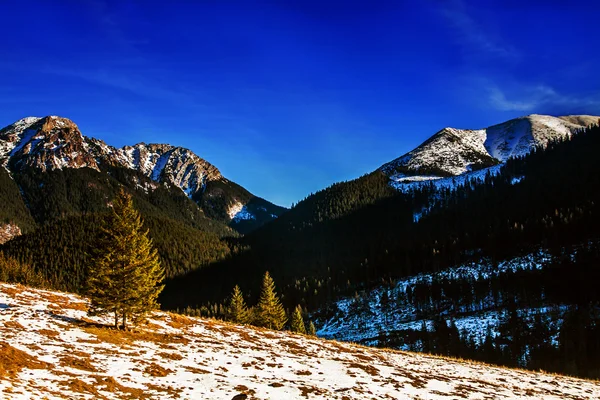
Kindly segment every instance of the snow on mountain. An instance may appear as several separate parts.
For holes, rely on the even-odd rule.
[[[542,250],[533,253],[496,263],[486,259],[461,265],[436,273],[427,273],[411,276],[400,280],[391,288],[380,287],[364,294],[362,298],[348,297],[340,299],[334,304],[338,311],[335,316],[323,321],[316,321],[319,328],[317,334],[322,337],[371,345],[377,345],[381,332],[389,332],[407,330],[419,330],[424,322],[430,329],[433,324],[433,320],[417,318],[417,311],[413,305],[393,300],[406,295],[408,288],[418,284],[431,284],[434,280],[451,280],[469,278],[480,280],[486,280],[495,275],[522,270],[540,270],[552,260],[553,256]],[[492,333],[496,333],[501,317],[500,313],[492,310],[493,299],[489,299],[489,304],[483,306],[490,309],[474,315],[469,309],[462,310],[462,314],[454,315],[453,319],[459,331],[465,329],[474,340],[481,341],[489,329]],[[392,308],[383,311],[381,300],[384,291],[386,291]],[[365,306],[361,307],[357,302],[364,302]],[[552,324],[557,321],[547,321]],[[539,312],[544,310],[532,310]]]
[[[508,158],[525,155],[535,147],[547,145],[550,141],[569,136],[576,131],[599,121],[599,117],[583,115],[558,117],[536,114],[518,118],[483,129],[472,130],[444,128],[415,149],[404,155],[382,166],[380,170],[397,182],[405,180],[429,180],[442,177],[456,176],[505,162]]]
[[[332,399],[377,398],[412,399],[445,399],[452,398],[485,399],[516,398],[525,399],[598,398],[600,394],[599,382],[542,373],[494,367],[478,363],[404,352],[370,348],[292,334],[185,317],[159,312],[154,314],[145,326],[129,332],[116,331],[105,326],[110,320],[86,316],[87,301],[75,295],[40,290],[0,283],[0,394],[3,399],[110,399],[133,398],[158,399],[292,399],[313,398]]]
[[[204,187],[208,181],[222,179],[221,175],[217,168],[199,157],[190,150],[165,144],[151,144],[139,143],[132,147],[114,148],[100,140],[88,138],[82,135],[77,126],[71,121],[65,118],[52,116],[43,118],[29,117],[16,122],[0,131],[0,163],[11,168],[35,167],[45,170],[88,167],[98,170],[102,164],[115,165],[139,171],[156,182],[169,182],[191,196]]]
[[[179,188],[190,198],[206,189],[207,183],[219,181],[221,188],[230,184],[221,174],[217,168],[195,154],[191,150],[166,144],[151,144],[139,143],[135,145],[116,148],[100,140],[83,136],[75,123],[68,119],[54,116],[44,118],[30,117],[18,121],[0,130],[0,164],[11,171],[19,171],[25,168],[37,168],[43,171],[59,170],[65,168],[80,168],[87,167],[100,171],[103,166],[117,166],[137,170],[156,183],[165,183]],[[241,209],[252,195],[244,192],[244,196],[235,196],[223,199],[226,207],[239,205]],[[238,216],[238,219],[254,219],[258,218],[247,210]],[[215,196],[223,196],[223,190],[219,189]],[[232,220],[236,215],[237,211],[229,216]],[[148,185],[142,186],[147,191]]]
[[[228,213],[229,217],[235,222],[239,222],[243,220],[251,220],[256,219],[255,215],[250,212],[246,206],[239,202],[236,202],[229,207]]]

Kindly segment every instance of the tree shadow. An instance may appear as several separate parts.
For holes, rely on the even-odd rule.
[[[112,326],[105,324],[101,323],[92,321],[87,321],[82,319],[69,317],[67,316],[58,314],[52,311],[46,311],[46,313],[55,319],[71,324],[75,325],[79,327],[86,327],[105,328],[109,328]]]

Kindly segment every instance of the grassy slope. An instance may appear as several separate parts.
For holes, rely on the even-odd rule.
[[[600,391],[598,382],[539,373],[493,367],[482,364],[409,353],[376,349],[295,335],[190,318],[164,313],[156,313],[146,326],[133,332],[114,331],[103,326],[108,320],[86,318],[86,300],[69,294],[37,290],[21,286],[0,284],[0,371],[0,391],[7,400],[34,397],[57,399],[77,397],[96,398],[230,398],[239,393],[249,394],[249,398],[274,399],[318,398],[339,399],[366,398],[442,399],[455,398],[520,398],[525,399],[598,398]]]

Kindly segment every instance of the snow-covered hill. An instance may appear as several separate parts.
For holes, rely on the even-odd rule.
[[[574,132],[584,127],[598,123],[600,117],[583,115],[558,117],[536,114],[518,118],[483,129],[472,130],[444,128],[415,149],[379,168],[394,181],[400,183],[428,180],[444,177],[459,175],[505,162],[509,158],[526,154],[537,146],[546,146],[550,141],[569,136]]]
[[[232,210],[240,209],[255,197],[244,189],[224,178],[218,169],[188,149],[165,144],[151,144],[139,143],[135,145],[116,148],[100,140],[84,136],[74,122],[68,119],[56,116],[49,116],[44,118],[28,117],[20,120],[0,130],[0,165],[12,171],[19,171],[29,168],[34,168],[47,171],[69,168],[90,168],[100,171],[102,167],[117,166],[139,171],[154,182],[171,185],[180,189],[190,198],[199,199],[210,183],[220,188],[209,194],[210,198],[219,197],[214,202],[225,209],[220,213],[225,219],[227,215],[235,223],[237,219],[259,218],[268,220],[276,217],[283,209],[264,201],[260,202],[268,206],[270,212],[258,215],[250,214],[248,210],[238,216]],[[227,191],[222,189],[234,185],[235,189]],[[156,187],[145,187],[146,191]]]
[[[482,281],[489,280],[491,276],[524,270],[539,270],[556,258],[545,251],[540,250],[533,253],[513,258],[497,263],[485,259],[460,265],[441,272],[414,275],[399,280],[391,287],[378,287],[358,297],[347,297],[339,299],[335,304],[337,311],[335,316],[317,321],[319,328],[318,335],[322,337],[371,345],[380,345],[380,340],[391,333],[409,330],[420,330],[423,324],[431,330],[434,321],[427,317],[419,317],[417,310],[412,304],[404,300],[409,290],[419,284],[429,285],[434,281],[450,281],[467,278]],[[488,298],[482,303],[477,305],[480,310],[475,312],[466,305],[459,307],[458,312],[454,311],[450,314],[450,308],[444,313],[437,314],[436,317],[448,318],[452,317],[459,331],[463,331],[475,341],[481,343],[489,331],[498,336],[498,329],[502,314],[494,306],[494,298]],[[543,318],[550,319],[545,310],[523,310],[536,314],[543,314]],[[383,304],[384,292],[389,301]],[[555,319],[548,324],[559,322]],[[404,350],[409,346],[402,346]],[[558,316],[558,311],[553,317]]]
[[[3,399],[116,399],[126,398],[165,399],[241,399],[360,399],[369,398],[418,399],[558,399],[567,398],[590,399],[600,397],[600,384],[596,382],[535,372],[499,368],[477,363],[440,358],[426,355],[369,348],[282,332],[276,332],[156,312],[145,327],[133,332],[114,331],[103,326],[106,321],[86,317],[86,301],[78,296],[0,283],[0,394]]]

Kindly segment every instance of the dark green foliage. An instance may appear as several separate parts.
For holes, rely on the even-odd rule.
[[[157,297],[164,287],[161,283],[164,277],[164,270],[161,266],[157,252],[148,236],[148,231],[143,229],[143,223],[139,214],[134,208],[131,196],[123,188],[112,202],[111,210],[101,225],[99,239],[93,250],[93,257],[90,264],[86,285],[86,293],[90,299],[89,315],[114,314],[116,329],[121,318],[123,329],[127,329],[128,320],[141,321],[147,313],[158,308]]]
[[[269,222],[282,215],[287,209],[275,205],[259,197],[252,197],[245,206],[247,211],[257,217],[250,219],[232,220],[228,225],[241,234],[247,234],[263,226],[265,223]]]
[[[314,323],[311,321],[310,321],[306,329],[307,334],[311,336],[316,336],[316,329]]]
[[[237,323],[241,324],[245,324],[250,322],[250,315],[241,291],[238,285],[236,285],[231,296],[227,311],[227,320]]]
[[[20,228],[22,232],[29,232],[35,228],[35,222],[30,213],[20,193],[19,188],[6,169],[0,167],[0,225],[8,223],[16,224]]]
[[[35,270],[34,268],[27,264],[20,263],[16,260],[6,256],[0,251],[0,281],[10,283],[17,283],[25,285],[44,288],[49,286],[48,283],[40,272]]]
[[[90,254],[99,239],[100,232],[99,228],[104,214],[90,215],[64,218],[44,225],[34,232],[15,238],[2,246],[5,252],[23,262],[30,264],[43,273],[54,288],[81,293],[86,280],[86,267],[90,261]],[[172,277],[183,274],[197,268],[201,268],[213,262],[228,256],[230,251],[228,245],[214,233],[200,231],[178,221],[169,219],[144,216],[146,228],[150,230],[150,235],[158,251],[167,276]]]
[[[193,199],[199,203],[208,217],[217,221],[226,222],[237,231],[244,234],[252,231],[281,215],[287,210],[283,207],[277,206],[261,198],[254,196],[244,188],[224,178],[219,180],[208,182],[204,191],[201,191],[194,195]],[[227,212],[232,204],[236,200],[246,205],[247,210],[255,215],[256,219],[236,221],[235,220],[229,221],[229,216]]]
[[[255,325],[265,327],[269,329],[280,330],[284,327],[287,321],[287,316],[275,290],[275,285],[273,280],[270,276],[267,271],[264,275],[260,299],[256,308],[256,319],[254,323]]]
[[[556,247],[579,243],[597,235],[600,218],[600,164],[595,161],[600,145],[599,128],[591,128],[568,141],[552,144],[545,150],[537,150],[525,158],[509,160],[497,177],[488,176],[481,184],[470,183],[456,191],[447,190],[434,194],[432,186],[405,194],[392,191],[384,174],[375,173],[351,182],[337,184],[306,199],[278,219],[240,240],[239,246],[250,250],[237,253],[232,258],[203,270],[166,288],[165,297],[172,290],[189,293],[183,304],[164,302],[174,307],[223,300],[234,280],[255,286],[257,277],[268,269],[279,283],[287,308],[300,304],[312,310],[341,294],[350,294],[357,290],[368,289],[388,279],[398,278],[422,272],[434,272],[456,264],[487,257],[498,260],[530,252],[540,246]],[[224,282],[201,292],[195,289],[196,282]],[[414,224],[413,215],[425,207],[430,207],[430,212]],[[525,175],[519,184],[512,184],[512,178]]]
[[[98,171],[88,168],[55,170],[42,172],[36,169],[28,169],[14,175],[22,189],[25,199],[36,221],[41,224],[60,218],[106,212],[108,203],[118,192],[123,185],[129,187],[137,208],[145,217],[164,217],[182,222],[194,228],[216,233],[221,236],[236,236],[235,232],[222,223],[208,219],[194,202],[188,198],[180,189],[167,187],[152,181],[139,172],[123,168],[112,167],[105,171]]]
[[[306,329],[302,313],[302,308],[298,305],[294,310],[292,314],[292,317],[290,325],[290,330],[297,333],[306,334]]]
[[[600,220],[600,164],[596,161],[600,145],[600,128],[592,127],[568,140],[556,142],[525,157],[509,160],[496,177],[489,176],[481,183],[469,183],[455,191],[445,190],[434,194],[432,186],[404,194],[391,191],[386,176],[373,174],[349,183],[342,183],[309,197],[280,218],[238,241],[242,250],[229,259],[172,282],[167,291],[186,292],[184,303],[199,304],[224,298],[226,292],[221,288],[234,278],[245,285],[257,285],[256,276],[268,269],[277,280],[286,306],[301,304],[309,309],[324,308],[324,304],[340,295],[368,290],[394,279],[423,272],[435,272],[458,264],[487,258],[493,262],[529,253],[543,247],[558,255],[565,248],[599,238]],[[494,307],[507,308],[501,299],[515,297],[519,308],[546,305],[538,299],[581,307],[596,303],[597,268],[591,266],[600,264],[600,256],[589,253],[590,262],[582,262],[583,252],[575,262],[583,273],[573,275],[574,264],[568,263],[563,267],[552,266],[544,275],[522,272],[492,277],[491,281],[446,283],[424,287],[414,286],[406,296],[417,305],[419,315],[424,316],[464,307],[471,312],[480,312],[481,297],[489,295],[499,300]],[[550,340],[539,339],[540,347],[522,347],[529,334],[522,329],[511,332],[516,342],[507,347],[490,339],[479,345],[461,335],[460,345],[452,322],[446,319],[444,327],[440,321],[433,332],[407,334],[414,339],[425,338],[423,346],[431,351],[474,358],[478,352],[489,355],[488,361],[518,366],[539,367],[555,371],[569,371],[556,363],[545,362],[543,354],[551,344]],[[595,328],[593,322],[581,324],[579,336],[588,340]],[[221,282],[196,295],[198,282]],[[581,363],[571,365],[570,370],[586,371],[594,369],[593,363],[586,367]],[[422,211],[425,206],[430,210],[416,224],[412,213]],[[449,297],[437,307],[435,299],[442,293]],[[508,324],[515,329],[518,318],[513,314]],[[564,345],[564,354],[575,354],[569,345]],[[530,357],[522,358],[524,348],[531,349]],[[523,177],[522,181],[515,184],[512,179]]]

